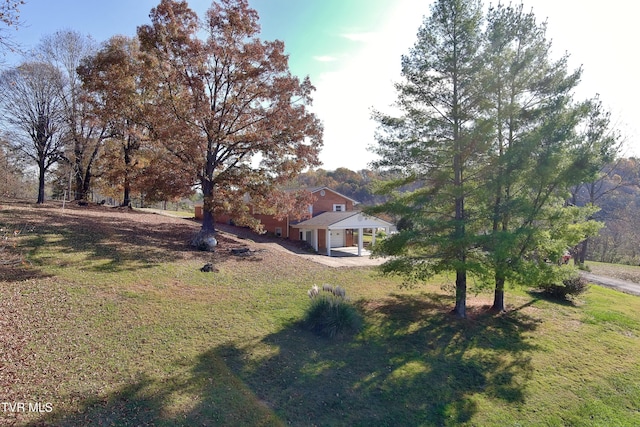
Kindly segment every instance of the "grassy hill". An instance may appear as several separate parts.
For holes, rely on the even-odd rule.
[[[583,298],[573,304],[548,301],[523,289],[508,290],[508,313],[498,316],[488,314],[489,292],[470,296],[469,319],[459,320],[447,313],[453,305],[452,295],[445,290],[452,278],[441,277],[415,289],[404,289],[396,279],[379,277],[369,268],[329,268],[284,251],[277,243],[260,243],[220,233],[220,249],[214,254],[192,252],[186,243],[199,225],[188,220],[113,208],[45,206],[0,202],[0,227],[6,239],[0,255],[6,262],[0,266],[0,402],[41,403],[40,412],[0,410],[0,425],[298,425],[425,425],[505,426],[509,425],[638,426],[640,417],[640,298],[593,286]],[[328,340],[302,330],[297,324],[309,304],[308,288],[325,283],[343,286],[364,316],[365,326],[357,336]],[[229,248],[251,248],[251,256],[233,256]],[[205,274],[198,269],[210,261],[218,271]]]

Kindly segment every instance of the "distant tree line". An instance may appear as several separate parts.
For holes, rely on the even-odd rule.
[[[598,211],[593,214],[593,218],[602,222],[604,226],[597,235],[583,241],[575,249],[573,254],[578,263],[583,263],[587,260],[635,265],[640,265],[640,159],[633,157],[628,158],[621,158],[604,166],[599,172],[597,178],[592,182],[580,184],[572,188],[570,203],[580,206],[592,204],[598,207]]]
[[[308,188],[313,187],[326,186],[357,201],[363,205],[370,206],[380,203],[385,200],[384,196],[376,194],[375,189],[375,185],[383,179],[383,175],[373,170],[364,169],[357,171],[353,171],[347,168],[342,167],[335,170],[327,170],[320,168],[302,173],[288,185],[292,187]]]

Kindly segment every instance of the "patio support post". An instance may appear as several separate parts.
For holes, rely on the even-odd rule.
[[[326,230],[325,237],[327,252],[327,256],[331,257],[331,231],[328,227]]]
[[[376,231],[377,229],[375,228],[370,229],[372,230],[372,239],[371,244],[372,246],[375,245],[376,237]]]
[[[364,228],[359,228],[358,231],[358,256],[362,256],[363,242],[363,236]]]
[[[316,228],[314,229],[313,230],[313,246],[315,251],[318,252],[319,247],[318,236],[318,229]]]

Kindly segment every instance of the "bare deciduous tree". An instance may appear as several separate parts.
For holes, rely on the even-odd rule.
[[[75,200],[83,200],[87,198],[91,188],[92,170],[106,135],[106,125],[90,113],[90,106],[83,95],[82,83],[77,71],[83,60],[96,52],[96,44],[90,36],[85,36],[76,31],[70,30],[62,30],[43,38],[36,51],[36,55],[44,61],[58,68],[63,74],[68,82],[62,94],[66,127],[65,137],[67,146],[64,157],[71,167],[73,174],[73,191]]]
[[[19,7],[25,3],[24,0],[3,0],[0,4],[0,55],[3,56],[6,51],[16,51],[17,46],[10,34],[7,33],[7,28],[4,26],[17,29],[21,23],[19,17]],[[0,56],[0,63],[2,63],[2,59]]]
[[[27,62],[0,74],[0,119],[5,130],[7,139],[12,150],[31,160],[37,164],[39,180],[39,185],[37,203],[43,203],[45,199],[45,175],[52,166],[61,159],[64,141],[63,134],[64,127],[63,102],[61,94],[65,84],[63,77],[58,69],[47,63],[35,62]]]

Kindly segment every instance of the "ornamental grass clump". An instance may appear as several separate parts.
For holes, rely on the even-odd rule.
[[[571,297],[575,297],[584,293],[587,291],[589,286],[587,280],[578,275],[575,275],[562,280],[562,284],[546,284],[542,286],[542,292],[553,298],[562,299],[570,299]]]
[[[362,322],[361,317],[356,309],[347,298],[345,289],[339,286],[334,287],[330,285],[324,284],[321,289],[315,285],[307,292],[311,300],[311,304],[305,315],[303,322],[304,327],[319,335],[331,338],[348,333],[355,333],[360,329]]]

